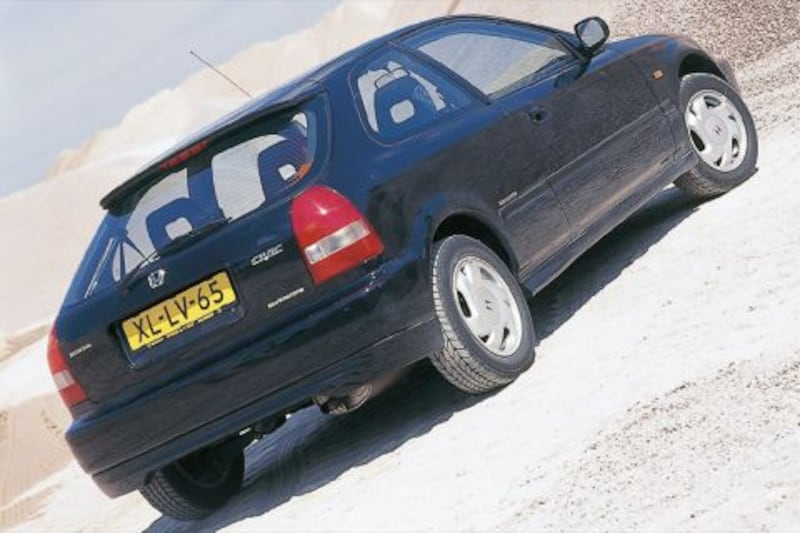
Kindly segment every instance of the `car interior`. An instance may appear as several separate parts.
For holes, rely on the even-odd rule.
[[[405,68],[399,67],[380,76],[374,83],[376,89],[375,94],[375,105],[377,122],[380,131],[391,137],[398,137],[417,129],[423,125],[431,122],[437,114],[437,109],[430,95],[421,82],[411,76]]]

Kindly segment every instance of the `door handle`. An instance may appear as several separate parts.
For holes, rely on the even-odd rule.
[[[534,124],[538,124],[544,122],[549,118],[550,114],[546,109],[539,107],[535,107],[528,110],[528,115],[530,119]]]

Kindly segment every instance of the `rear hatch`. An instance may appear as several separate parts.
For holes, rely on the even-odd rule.
[[[190,369],[205,364],[222,353],[244,345],[290,318],[315,293],[315,286],[295,241],[289,207],[292,196],[321,173],[329,149],[327,100],[321,95],[208,140],[201,140],[162,162],[154,175],[114,199],[76,274],[57,322],[57,335],[74,377],[94,403],[117,402],[169,382]]]

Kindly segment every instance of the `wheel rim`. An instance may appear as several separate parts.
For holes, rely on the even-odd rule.
[[[740,112],[732,101],[721,93],[711,90],[703,90],[695,94],[690,100],[685,113],[685,120],[694,149],[703,161],[713,168],[722,172],[730,172],[739,167],[746,156],[748,145],[747,132]]]
[[[470,256],[461,259],[457,264],[453,274],[453,293],[460,315],[472,335],[493,354],[503,357],[508,357],[515,353],[520,346],[522,329],[521,315],[515,299],[507,283],[492,265],[478,257]]]

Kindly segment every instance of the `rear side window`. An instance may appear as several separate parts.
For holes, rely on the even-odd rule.
[[[574,58],[571,54],[552,33],[530,27],[504,23],[481,21],[464,21],[445,24],[412,36],[403,43],[420,51],[444,65],[468,81],[486,95],[496,98],[525,85],[553,65]]]
[[[387,50],[356,71],[355,80],[360,110],[368,126],[379,138],[392,141],[407,137],[427,128],[452,113],[471,104],[473,100],[465,91],[431,68],[395,50]]]
[[[190,232],[202,231],[206,226],[228,224],[289,193],[293,186],[320,166],[327,150],[327,105],[324,97],[319,97],[297,109],[276,116],[258,120],[253,124],[211,142],[203,152],[189,160],[182,168],[175,168],[133,193],[106,215],[86,253],[65,299],[65,305],[80,302],[100,290],[114,286],[144,263],[154,260],[171,243]]]

